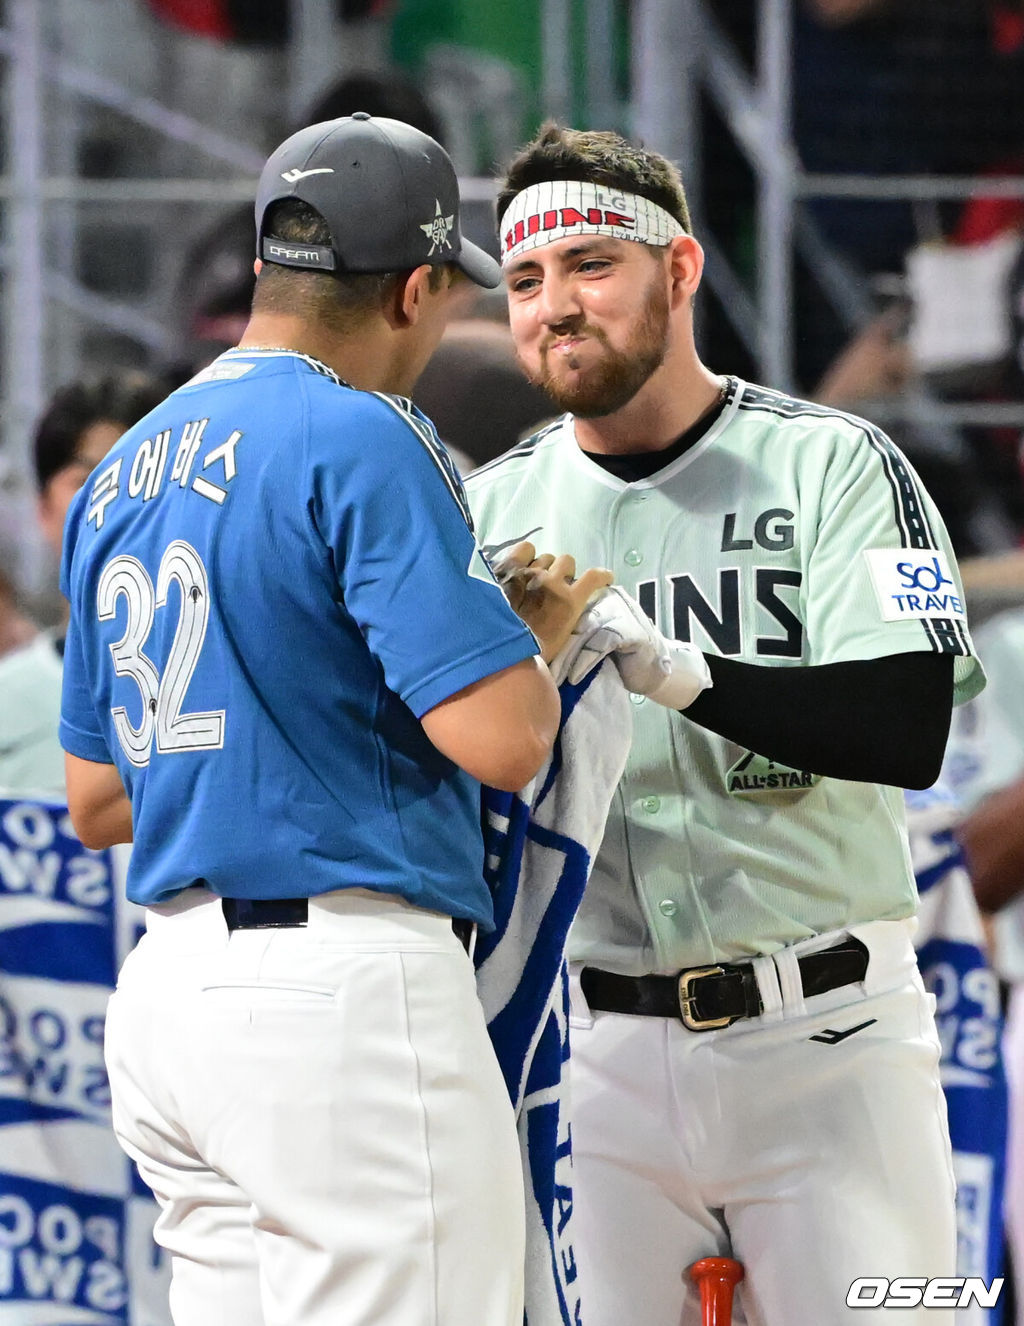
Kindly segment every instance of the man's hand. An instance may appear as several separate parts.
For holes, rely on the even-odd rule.
[[[575,663],[569,672],[569,681],[577,682],[593,668],[598,660],[610,654],[628,691],[646,696],[665,707],[677,710],[684,710],[712,683],[706,660],[696,646],[667,638],[644,613],[639,604],[618,585],[613,585],[600,595],[581,618],[575,633],[585,637]]]
[[[568,555],[537,554],[532,543],[524,542],[514,546],[494,569],[494,573],[512,607],[538,638],[545,663],[550,664],[568,641],[579,618],[594,594],[612,583],[613,575],[609,569],[590,568],[577,579],[575,559]]]

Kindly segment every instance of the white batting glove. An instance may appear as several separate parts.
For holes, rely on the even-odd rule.
[[[704,656],[695,646],[668,639],[653,624],[634,599],[619,586],[613,584],[582,615],[573,635],[581,638],[576,656],[568,670],[568,679],[576,684],[593,669],[601,659],[610,653],[627,690],[645,696],[670,709],[683,710],[713,683]]]

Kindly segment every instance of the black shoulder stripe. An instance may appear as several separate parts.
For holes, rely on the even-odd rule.
[[[895,517],[904,548],[935,549],[937,545],[919,485],[903,456],[889,438],[878,428],[859,417],[784,395],[765,388],[748,388],[744,390],[738,409],[771,413],[784,418],[808,417],[822,419],[832,418],[851,424],[861,431],[880,458],[892,492]]]
[[[563,419],[559,418],[514,446],[504,453],[474,470],[469,477],[474,479],[478,476],[487,473],[511,460],[520,458],[530,455],[538,446],[541,442],[562,425]]]
[[[935,636],[933,647],[936,652],[955,655],[969,655],[971,651],[967,646],[962,627],[962,623],[949,619],[927,619],[927,624],[932,627]]]
[[[876,429],[866,426],[865,433],[871,445],[880,455],[893,492],[897,521],[903,535],[903,547],[919,549],[935,549],[937,545],[927,515],[919,488],[909,467],[898,450],[888,437]]]
[[[788,396],[767,388],[745,386],[738,408],[770,413],[785,418],[809,417],[822,419],[833,418],[852,424],[863,433],[871,447],[879,456],[892,492],[895,519],[905,548],[937,550],[938,546],[919,483],[902,454],[884,432],[864,419],[846,413]],[[971,651],[963,623],[958,620],[923,618],[920,623],[933,652],[970,657]]]

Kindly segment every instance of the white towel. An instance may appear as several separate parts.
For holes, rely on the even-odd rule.
[[[630,744],[632,706],[616,667],[602,655],[594,654],[592,670],[579,681],[561,680],[562,720],[551,757],[529,786],[516,795],[484,788],[484,820],[487,877],[495,900],[496,930],[479,938],[474,956],[478,988],[490,1032],[515,1110],[523,1159],[527,1211],[526,1326],[579,1326],[581,1313],[572,1238],[571,1148],[566,1080],[569,1055],[567,970],[564,955],[566,936],[580,902]],[[569,675],[589,639],[578,635],[557,661],[556,681]]]

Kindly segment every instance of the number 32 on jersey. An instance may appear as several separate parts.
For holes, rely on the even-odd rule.
[[[147,767],[154,742],[158,753],[221,749],[224,737],[225,710],[184,714],[180,711],[205,641],[210,609],[208,575],[198,552],[188,543],[177,539],[168,546],[161,560],[155,589],[148,572],[136,558],[121,554],[108,562],[101,573],[97,591],[97,611],[100,622],[116,618],[119,598],[126,599],[127,621],[123,636],[110,649],[116,675],[133,679],[142,699],[142,717],[138,727],[133,725],[124,706],[111,708],[114,727],[126,758],[137,767]],[[173,581],[180,589],[179,617],[163,676],[144,651],[157,609],[165,608]]]

